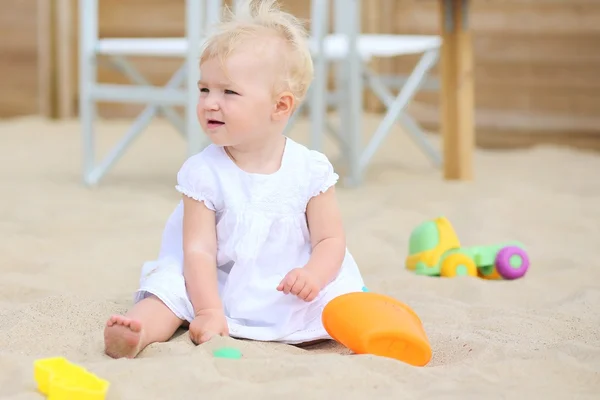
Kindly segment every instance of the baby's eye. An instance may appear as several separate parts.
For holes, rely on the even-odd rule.
[[[200,92],[204,93],[208,93],[209,92],[208,88],[199,88]]]
[[[236,91],[228,90],[223,91],[227,94],[233,94],[237,95],[239,93],[234,92]]]

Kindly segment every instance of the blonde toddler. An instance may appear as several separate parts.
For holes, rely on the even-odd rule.
[[[176,189],[182,194],[182,199],[166,222],[157,259],[144,263],[134,306],[124,315],[113,315],[108,320],[104,331],[106,353],[112,357],[134,357],[150,343],[167,341],[180,326],[189,324],[189,335],[196,345],[205,342],[215,335],[295,344],[330,338],[321,322],[322,309],[331,299],[347,292],[362,291],[363,281],[357,265],[348,250],[335,192],[338,177],[328,159],[321,153],[308,149],[282,134],[291,115],[305,96],[313,75],[313,67],[305,32],[297,18],[278,9],[274,0],[246,2],[208,36],[201,54],[197,112],[200,125],[213,143],[186,160],[177,175]]]

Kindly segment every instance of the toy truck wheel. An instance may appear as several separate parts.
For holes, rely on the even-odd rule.
[[[498,272],[495,267],[493,265],[489,267],[480,267],[478,270],[478,276],[483,279],[490,280],[502,280],[504,279]]]
[[[444,277],[469,276],[477,277],[477,268],[474,261],[471,258],[464,254],[451,254],[443,260],[441,267],[440,275]]]
[[[519,278],[525,275],[529,267],[530,262],[527,253],[522,248],[515,246],[507,246],[499,251],[496,257],[496,271],[504,278],[510,280]]]

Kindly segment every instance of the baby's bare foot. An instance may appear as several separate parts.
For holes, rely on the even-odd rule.
[[[121,315],[113,315],[108,320],[104,331],[105,349],[106,354],[114,358],[133,358],[140,352],[140,343],[142,331],[142,327],[140,322]]]

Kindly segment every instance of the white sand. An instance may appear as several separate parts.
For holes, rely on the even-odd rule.
[[[289,399],[364,399],[368,396],[398,399],[434,398],[453,399],[540,398],[551,399],[600,398],[600,156],[553,148],[508,152],[476,152],[476,181],[472,183],[445,182],[409,140],[397,131],[378,155],[360,189],[338,189],[347,228],[349,246],[359,263],[371,290],[392,295],[412,306],[423,321],[435,354],[427,368],[412,367],[393,360],[366,355],[352,356],[340,345],[330,344],[307,350],[279,344],[265,344],[224,338],[196,348],[183,330],[169,343],[149,346],[137,360],[112,360],[103,354],[102,327],[110,313],[123,312],[130,306],[142,262],[156,255],[163,224],[179,198],[173,188],[175,175],[185,156],[183,142],[168,125],[156,122],[96,190],[80,185],[80,141],[77,122],[51,123],[32,118],[0,123],[0,240],[2,265],[0,272],[0,398],[38,399],[32,375],[32,360],[62,354],[112,382],[109,399],[265,399],[279,397]],[[491,282],[473,278],[441,279],[414,276],[403,268],[408,236],[415,225],[442,213],[454,223],[464,245],[488,244],[514,238],[527,244],[533,265],[525,279],[508,282]],[[213,359],[209,350],[224,343],[240,348],[245,353],[242,360]],[[99,128],[105,148],[126,126],[119,123],[103,123]],[[365,123],[373,129],[375,123],[371,118]],[[302,135],[292,136],[302,142]]]

